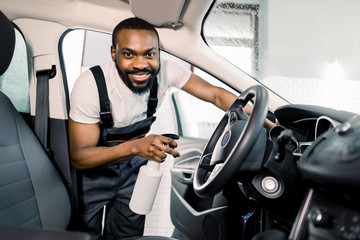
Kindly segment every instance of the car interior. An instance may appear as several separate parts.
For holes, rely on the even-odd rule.
[[[177,149],[182,155],[177,158],[167,157],[161,168],[163,175],[151,213],[146,215],[144,236],[129,239],[172,239],[187,240],[210,239],[238,239],[251,240],[282,239],[297,240],[360,239],[359,179],[360,145],[360,115],[358,95],[360,71],[356,64],[360,55],[360,35],[354,30],[359,3],[340,4],[335,0],[328,2],[307,0],[303,2],[244,0],[60,0],[54,1],[32,0],[1,0],[0,5],[0,239],[90,239],[90,235],[78,229],[77,181],[76,170],[72,167],[68,149],[68,126],[71,89],[78,76],[92,66],[110,61],[111,30],[120,20],[135,16],[145,19],[156,27],[160,36],[161,57],[173,58],[210,83],[225,88],[239,97],[226,112],[195,99],[179,89],[170,89],[163,103],[156,113],[157,118],[150,132],[156,134],[178,134]],[[263,127],[266,118],[276,124],[269,130]],[[242,110],[247,103],[253,107],[249,116]]]
[[[71,216],[71,204],[69,190],[66,185],[66,182],[56,164],[52,161],[46,148],[42,143],[41,133],[37,136],[14,106],[9,98],[2,92],[0,92],[1,132],[1,198],[1,229],[2,239],[46,239],[91,239],[88,234],[77,231],[64,231],[68,228]],[[15,34],[14,27],[4,14],[0,11],[0,21],[1,47],[1,66],[0,76],[6,71],[11,62],[15,46]],[[155,236],[135,237],[127,239],[172,239],[167,237]],[[15,227],[21,225],[21,229]],[[48,71],[46,74],[52,75]],[[36,229],[43,229],[42,231]]]

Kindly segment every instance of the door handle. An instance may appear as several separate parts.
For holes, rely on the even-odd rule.
[[[192,183],[194,176],[195,171],[191,169],[183,168],[171,168],[170,171],[172,176],[178,180],[179,181],[183,183],[189,184]]]

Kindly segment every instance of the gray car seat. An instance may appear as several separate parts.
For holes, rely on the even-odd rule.
[[[6,95],[0,91],[0,229],[1,239],[89,239],[89,235],[77,233],[71,236],[67,231],[65,235],[59,235],[59,231],[52,232],[52,230],[66,230],[70,219],[71,211],[71,206],[68,192],[62,179],[58,172],[35,135],[23,118]],[[14,27],[0,9],[0,76],[4,74],[10,64],[13,54],[15,46],[15,36]],[[142,239],[146,240],[157,239],[172,239],[172,238],[156,236],[145,236],[131,239]],[[42,229],[46,233],[35,232],[25,229]]]
[[[70,202],[68,194],[64,184],[56,169],[49,159],[42,146],[37,139],[32,131],[6,95],[0,91],[0,202],[0,225],[11,226],[19,226],[32,228],[55,229],[66,229],[70,218]],[[0,10],[0,76],[4,73],[8,67],[11,61],[15,45],[15,34],[13,26],[4,14]]]

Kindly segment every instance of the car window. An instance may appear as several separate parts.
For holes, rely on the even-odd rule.
[[[175,89],[171,89],[167,94],[162,105],[157,110],[156,115],[157,119],[153,125],[150,133],[176,133],[182,136],[208,139],[224,113],[214,106],[206,102],[200,100],[192,96],[181,90]],[[112,60],[110,54],[111,38],[111,34],[102,33],[88,30],[79,29],[67,32],[63,39],[62,46],[62,54],[64,59],[68,89],[70,94],[75,82],[79,75],[87,69],[95,65],[104,63]],[[207,81],[214,85],[223,87],[237,94],[239,94],[227,86],[203,71],[172,55],[162,51],[161,56],[165,55],[174,59],[193,71]]]
[[[312,0],[290,2],[286,0],[269,1],[216,0],[203,23],[203,37],[209,46],[220,55],[264,85],[290,103],[318,105],[360,113],[360,100],[357,96],[360,89],[359,73],[360,69],[356,66],[360,59],[360,34],[355,29],[357,10],[360,6],[360,2],[354,1],[344,4],[339,8],[338,1],[320,1],[315,4]]]
[[[205,21],[203,28],[203,36],[210,47],[220,55],[247,73],[253,75],[258,73],[258,63],[257,61],[259,53],[258,29],[259,23],[258,15],[259,5],[253,4],[240,4],[239,1],[217,1]]]
[[[5,73],[0,77],[0,90],[8,96],[18,111],[24,113],[30,113],[29,81],[28,66],[27,57],[26,44],[24,39],[22,35],[19,30],[15,28],[16,43],[13,57],[9,67]]]

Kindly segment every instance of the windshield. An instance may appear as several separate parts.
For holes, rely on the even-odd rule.
[[[360,62],[360,31],[356,26],[360,5],[360,1],[352,0],[343,1],[333,0],[305,0],[301,1],[287,0],[266,1],[256,0],[252,1],[234,0],[217,0],[205,20],[203,27],[203,36],[209,46],[229,61],[282,97],[290,103],[319,105],[353,112],[360,113],[360,70],[358,66]]]

